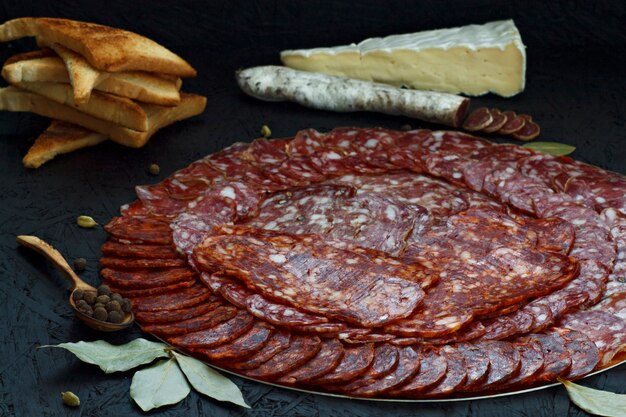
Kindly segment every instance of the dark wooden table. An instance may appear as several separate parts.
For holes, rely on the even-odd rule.
[[[486,105],[532,114],[542,127],[541,140],[564,142],[578,147],[573,157],[626,175],[626,30],[624,26],[626,7],[623,2],[459,1],[282,1],[238,0],[224,1],[76,2],[60,0],[54,2],[5,0],[0,7],[0,21],[22,16],[51,16],[98,22],[135,31],[159,41],[188,60],[198,71],[199,77],[185,81],[184,89],[208,96],[208,108],[203,115],[160,131],[143,149],[127,149],[110,142],[58,158],[36,170],[25,170],[20,160],[49,121],[32,114],[0,113],[0,318],[0,416],[130,416],[143,414],[128,396],[131,373],[105,375],[97,367],[84,364],[65,351],[37,346],[71,341],[104,339],[112,343],[123,343],[143,334],[135,328],[120,334],[100,334],[90,330],[74,318],[65,301],[68,294],[66,281],[40,256],[17,247],[16,234],[35,234],[55,245],[69,260],[84,256],[89,264],[82,276],[88,283],[99,284],[98,269],[99,247],[106,237],[102,229],[85,230],[75,226],[76,215],[91,215],[102,225],[119,212],[120,205],[134,200],[133,185],[156,182],[178,169],[233,142],[258,138],[262,124],[270,125],[274,137],[293,135],[299,129],[312,127],[323,130],[345,125],[397,128],[408,123],[415,127],[437,128],[415,120],[374,114],[342,114],[310,110],[290,103],[272,104],[253,100],[240,92],[233,78],[236,68],[278,63],[281,49],[336,45],[359,41],[364,38],[513,18],[520,30],[528,52],[527,87],[524,93],[509,99],[487,96],[473,100],[473,106]],[[183,403],[153,411],[153,415],[210,415],[403,416],[574,416],[587,415],[569,401],[564,388],[558,387],[520,395],[473,401],[418,403],[385,403],[338,399],[305,394],[235,378],[252,410],[245,410],[191,394]],[[626,369],[625,365],[582,381],[583,385],[625,393]],[[0,45],[0,59],[34,47],[30,40]],[[70,389],[79,395],[83,403],[76,411],[62,406],[59,393]],[[150,163],[160,164],[161,174],[155,178],[148,173]]]

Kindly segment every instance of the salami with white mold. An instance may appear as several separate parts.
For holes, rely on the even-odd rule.
[[[278,66],[263,66],[237,71],[236,78],[239,86],[248,95],[266,101],[290,101],[312,108],[342,112],[361,111],[370,111],[410,117],[426,121],[455,127],[460,125],[469,104],[469,99],[451,94],[397,88],[388,85],[329,75],[300,71]]]

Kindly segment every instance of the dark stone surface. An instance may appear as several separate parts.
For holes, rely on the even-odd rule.
[[[136,328],[120,334],[99,334],[88,329],[74,318],[66,303],[68,283],[42,257],[17,247],[16,234],[35,234],[55,245],[71,262],[81,256],[88,260],[87,270],[80,275],[91,284],[98,284],[99,247],[106,237],[102,229],[79,229],[75,224],[76,215],[91,215],[102,225],[118,213],[120,205],[134,200],[133,185],[158,181],[195,160],[233,142],[257,138],[262,124],[269,124],[275,137],[292,135],[299,129],[310,127],[324,130],[347,125],[397,128],[408,123],[415,127],[435,127],[404,118],[362,113],[342,114],[310,110],[288,103],[272,104],[254,100],[240,93],[232,75],[237,68],[278,63],[280,49],[336,45],[384,35],[514,18],[528,48],[527,90],[511,100],[488,96],[473,100],[473,105],[486,105],[530,113],[542,126],[541,140],[556,140],[577,146],[575,158],[626,174],[626,57],[625,2],[600,1],[399,1],[211,1],[44,1],[4,0],[0,5],[0,21],[22,16],[56,16],[103,23],[135,31],[157,40],[178,53],[198,69],[199,77],[185,81],[184,89],[207,95],[208,105],[205,114],[160,131],[143,149],[127,149],[111,142],[60,157],[36,170],[25,170],[20,161],[36,137],[47,125],[46,119],[30,114],[0,113],[0,316],[5,321],[0,328],[0,416],[127,416],[143,414],[128,395],[132,373],[105,374],[62,350],[36,348],[41,345],[71,341],[104,339],[119,344],[142,335]],[[365,416],[580,416],[586,414],[569,402],[565,389],[558,387],[520,395],[474,401],[419,403],[386,403],[338,399],[301,393],[235,378],[252,410],[245,410],[192,394],[180,404],[156,410],[152,415]],[[626,368],[622,366],[581,382],[585,385],[625,393]],[[79,395],[83,403],[77,411],[63,407],[59,392],[70,389]],[[0,59],[33,47],[32,40],[0,45]],[[147,173],[150,163],[160,164],[161,174],[155,178]]]

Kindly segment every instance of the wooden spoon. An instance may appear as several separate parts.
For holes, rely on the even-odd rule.
[[[62,255],[53,247],[44,241],[35,236],[19,235],[16,240],[19,244],[34,250],[40,253],[53,263],[56,268],[72,283],[72,292],[69,298],[69,304],[74,311],[78,318],[88,326],[96,330],[108,332],[121,330],[130,326],[134,321],[134,314],[132,312],[125,314],[122,323],[112,323],[98,320],[83,313],[77,309],[73,296],[74,291],[80,289],[86,291],[97,291],[97,289],[86,283],[77,276]]]

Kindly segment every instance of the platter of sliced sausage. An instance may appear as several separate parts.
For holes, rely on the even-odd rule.
[[[626,177],[564,157],[556,157],[509,144],[499,144],[459,131],[397,131],[378,128],[338,128],[325,133],[308,128],[289,138],[236,143],[189,165],[157,184],[136,187],[137,200],[128,204],[105,227],[109,237],[102,248],[102,280],[131,301],[140,327],[176,348],[228,372],[267,383],[324,394],[373,399],[435,401],[506,394],[549,386],[559,378],[575,380],[613,365],[626,347]]]

